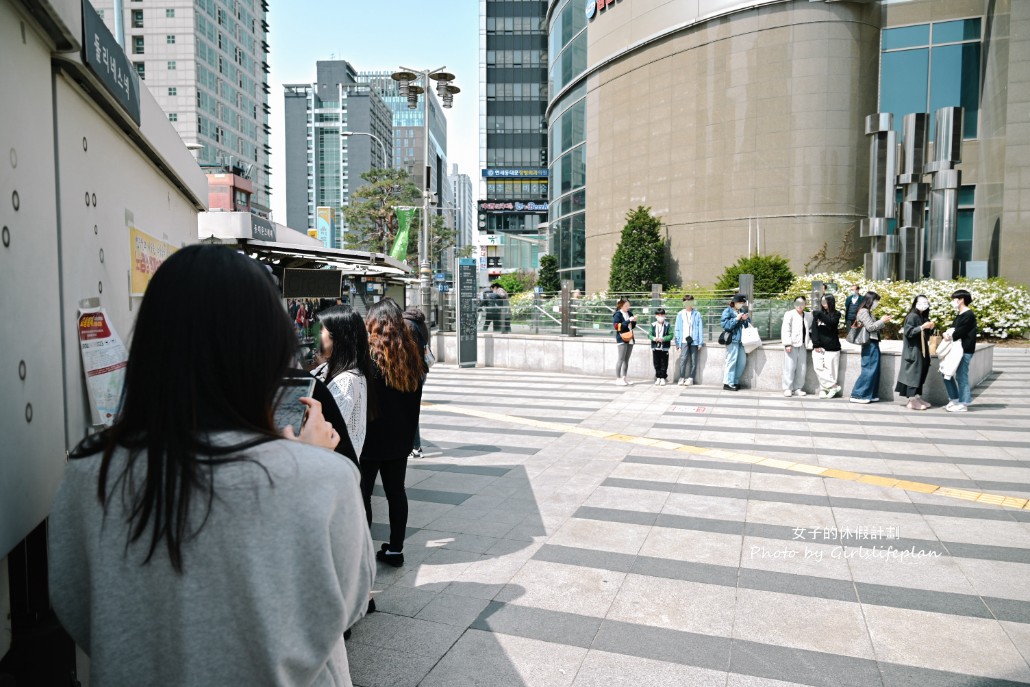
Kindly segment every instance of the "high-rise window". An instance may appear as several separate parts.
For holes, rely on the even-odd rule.
[[[166,44],[175,44],[176,42],[176,36],[174,35],[166,35]]]
[[[176,70],[177,66],[175,61],[168,61],[167,64],[167,69],[170,70]]]
[[[177,94],[177,88],[175,87],[168,87],[167,92],[168,96],[176,96]]]
[[[131,24],[132,28],[144,28],[143,12],[142,10],[131,10]]]
[[[132,50],[133,54],[144,54],[144,49],[145,45],[143,36],[134,36],[133,41]]]
[[[168,116],[169,121],[173,122],[177,122],[178,120],[178,114],[176,113],[169,113]]]
[[[980,18],[958,20],[889,28],[881,32],[880,111],[894,113],[896,127],[900,131],[902,116],[914,112],[932,113],[941,107],[960,106],[964,108],[963,131],[964,138],[976,138],[978,133],[981,59],[982,23]]]
[[[145,66],[144,62],[134,62],[133,64],[137,74],[141,79],[145,79]]]
[[[174,18],[175,16],[175,9],[173,8],[169,8],[167,9],[166,10],[166,18]]]

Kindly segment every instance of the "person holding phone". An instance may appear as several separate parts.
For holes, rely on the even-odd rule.
[[[616,385],[624,386],[633,385],[627,378],[628,365],[634,342],[634,330],[636,326],[637,319],[630,310],[630,300],[621,298],[617,301],[617,308],[613,315],[613,325],[616,342],[618,346],[618,354],[616,368]]]
[[[264,266],[234,250],[216,245],[192,245],[174,252],[154,273],[138,311],[125,376],[121,408],[112,426],[84,440],[71,454],[49,518],[49,592],[58,620],[90,658],[91,683],[98,685],[159,684],[164,685],[351,684],[343,632],[365,613],[375,573],[373,544],[361,516],[358,469],[331,451],[340,439],[313,398],[299,398],[309,412],[299,432],[274,425],[274,405],[297,352],[297,341],[285,307]],[[213,298],[234,303],[222,315],[225,326],[213,332],[206,316]]]
[[[381,477],[389,511],[390,538],[375,555],[377,559],[397,568],[404,563],[403,548],[408,516],[408,505],[405,487],[406,468],[419,422],[420,407],[425,373],[423,354],[404,324],[401,307],[391,298],[387,297],[370,307],[365,319],[373,368],[369,381],[369,418],[366,436],[360,459],[361,489],[368,525],[372,523],[371,497],[377,476]]]

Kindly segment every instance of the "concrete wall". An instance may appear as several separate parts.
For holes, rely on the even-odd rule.
[[[480,334],[478,338],[478,366],[592,375],[614,378],[617,350],[614,340],[606,337],[593,338]],[[780,392],[784,351],[778,344],[765,346],[749,355],[741,383],[748,388]],[[879,396],[883,401],[895,400],[894,388],[901,360],[901,341],[886,341],[881,344],[881,375]],[[721,388],[725,358],[725,348],[716,344],[709,344],[701,349],[696,384]],[[845,343],[840,359],[838,380],[844,389],[844,398],[849,396],[860,370],[860,348]],[[651,352],[648,346],[637,344],[630,359],[629,380],[650,384],[655,379]],[[970,380],[974,388],[993,371],[993,344],[980,344],[971,365]],[[938,361],[933,359],[924,390],[924,397],[933,404],[945,404],[947,400],[942,378],[938,372]],[[434,351],[441,362],[456,363],[455,335],[436,333]],[[804,390],[814,395],[819,390],[810,355]],[[673,380],[677,353],[673,350],[670,354],[670,384]]]

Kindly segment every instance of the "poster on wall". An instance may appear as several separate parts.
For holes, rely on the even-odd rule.
[[[174,246],[155,238],[134,227],[130,227],[131,257],[131,296],[142,296],[154,273],[163,261],[178,249]]]
[[[114,329],[104,308],[100,307],[79,308],[77,330],[90,403],[93,425],[111,426],[119,407],[128,358],[127,349]]]

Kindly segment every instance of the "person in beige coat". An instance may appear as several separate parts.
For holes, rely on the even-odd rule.
[[[811,337],[812,315],[804,311],[808,301],[803,295],[794,300],[794,308],[785,313],[781,327],[781,341],[785,351],[782,381],[784,397],[808,395],[803,389],[807,370],[807,355],[813,346]]]

